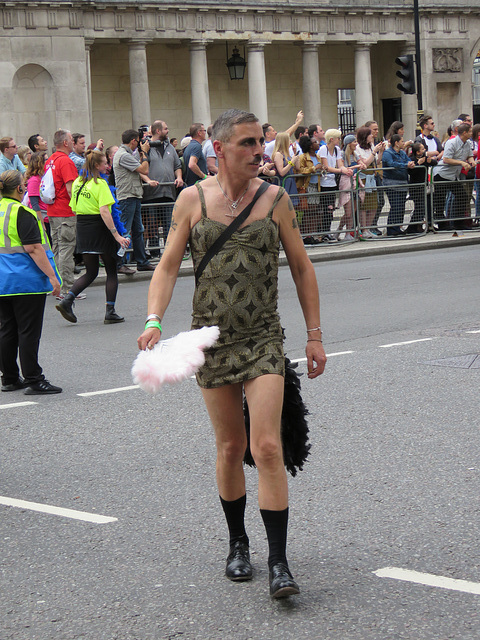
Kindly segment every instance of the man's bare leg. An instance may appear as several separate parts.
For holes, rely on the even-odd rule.
[[[230,549],[226,565],[226,574],[229,579],[235,581],[242,581],[251,579],[253,574],[249,554],[249,541],[245,530],[244,519],[246,500],[245,478],[243,468],[243,460],[247,444],[243,408],[243,392],[241,384],[228,385],[215,389],[203,389],[202,393],[215,431],[217,451],[217,484],[221,502],[226,518],[230,536]]]
[[[288,516],[288,485],[284,464],[281,437],[281,416],[283,404],[284,378],[278,375],[263,375],[244,383],[249,408],[250,420],[250,441],[251,449],[259,474],[259,503],[261,515],[265,526],[269,547],[269,569],[270,593],[273,598],[280,598],[299,593],[299,589],[289,569],[286,556]]]

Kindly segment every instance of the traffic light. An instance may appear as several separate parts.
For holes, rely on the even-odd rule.
[[[402,82],[397,84],[397,88],[405,94],[411,95],[416,93],[414,63],[414,59],[413,55],[406,55],[395,58],[395,63],[401,67],[396,73],[397,77],[401,78]]]

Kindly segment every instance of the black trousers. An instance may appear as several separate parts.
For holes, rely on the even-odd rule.
[[[445,203],[448,192],[452,193],[453,199],[451,215],[448,216],[448,225],[450,229],[461,229],[465,223],[466,212],[469,207],[469,198],[464,184],[459,180],[447,180],[437,175],[434,179],[435,188],[434,193],[434,222],[445,221]]]
[[[19,356],[20,364],[23,377],[27,383],[34,383],[44,379],[42,369],[38,363],[38,353],[43,324],[44,311],[46,300],[46,294],[35,294],[33,295],[21,295],[0,297],[0,370],[2,374],[2,383],[6,385],[15,383],[19,376],[19,368],[17,362],[17,355]]]

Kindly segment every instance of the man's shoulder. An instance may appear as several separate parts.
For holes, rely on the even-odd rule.
[[[199,153],[203,153],[202,145],[197,141],[196,140],[192,140],[190,144],[189,144],[187,148],[190,147],[191,156],[192,155],[198,155]]]

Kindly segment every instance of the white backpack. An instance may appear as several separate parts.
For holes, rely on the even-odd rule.
[[[53,204],[55,200],[55,189],[52,165],[50,164],[44,174],[41,180],[40,187],[39,191],[41,200],[46,204]]]

